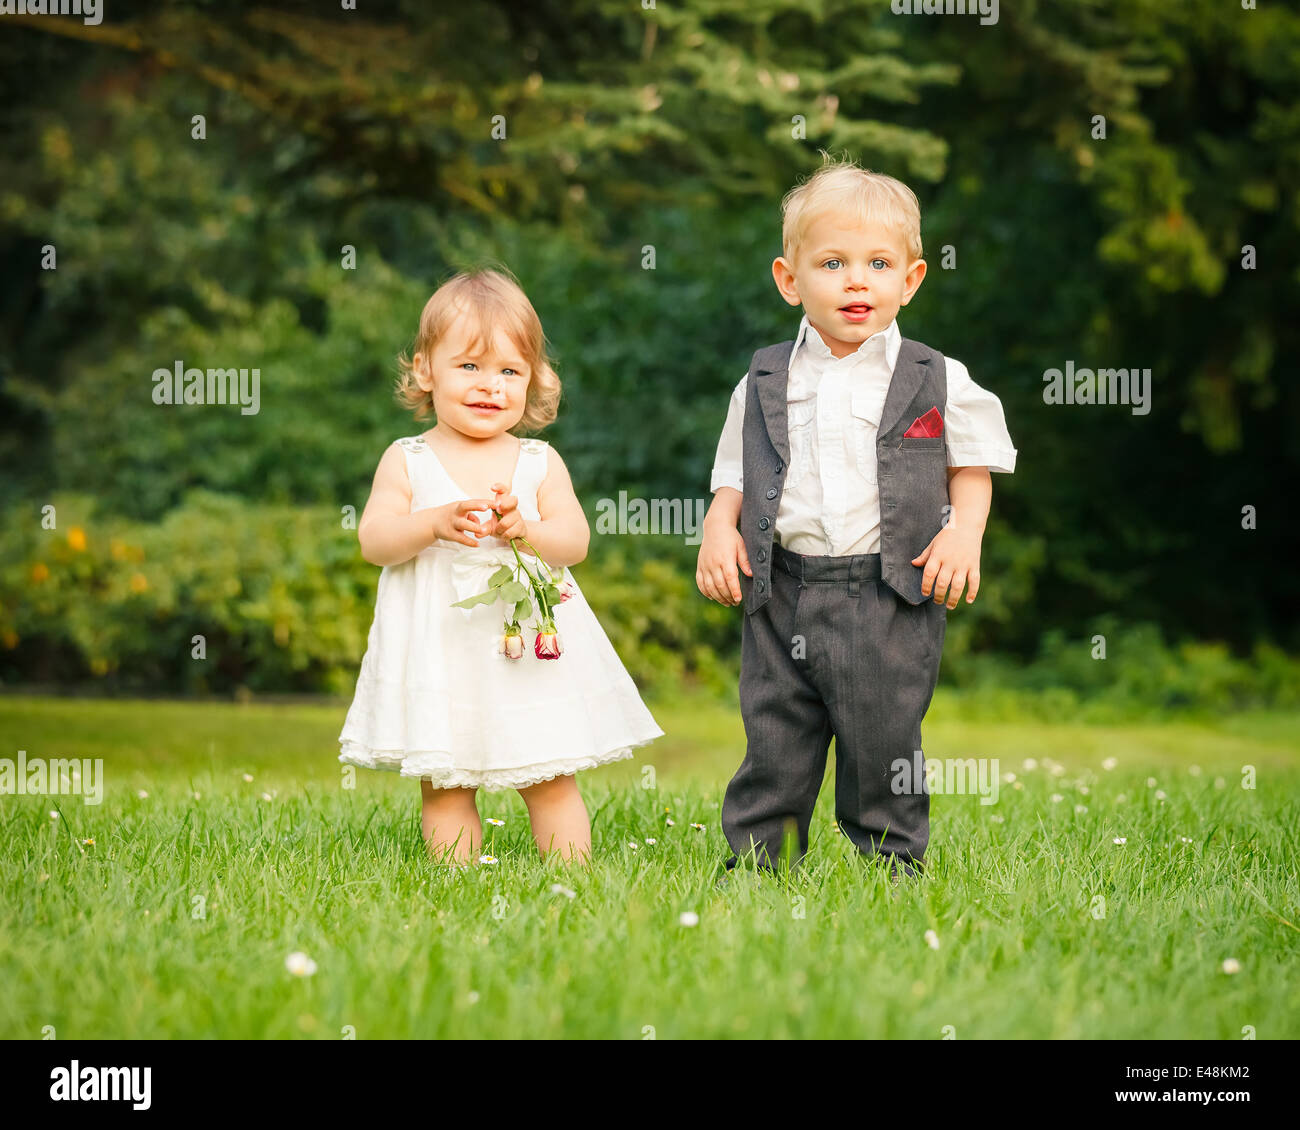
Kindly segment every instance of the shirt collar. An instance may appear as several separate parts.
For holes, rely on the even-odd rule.
[[[901,347],[901,335],[896,318],[883,330],[878,332],[861,344],[856,352],[850,355],[856,362],[878,356],[877,351],[883,347],[885,365],[892,375]],[[832,361],[836,360],[818,331],[812,326],[805,313],[801,321],[790,358],[791,364],[801,347],[805,348],[808,355],[822,361]]]

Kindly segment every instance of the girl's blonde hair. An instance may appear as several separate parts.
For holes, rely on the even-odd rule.
[[[536,311],[514,278],[505,270],[482,268],[454,275],[434,292],[423,309],[412,353],[400,355],[396,396],[400,403],[414,411],[417,420],[435,416],[432,394],[419,386],[413,356],[419,354],[427,367],[434,349],[456,317],[463,312],[476,322],[470,348],[487,348],[497,327],[503,328],[531,372],[523,416],[511,431],[535,431],[555,421],[562,387],[548,355],[546,340]]]
[[[920,230],[920,209],[918,199],[910,188],[895,178],[863,169],[851,160],[836,161],[822,150],[824,163],[811,177],[788,192],[782,202],[783,225],[782,230],[783,256],[792,263],[808,226],[814,218],[829,212],[839,212],[854,216],[859,223],[879,222],[901,234],[904,249],[911,260],[922,259],[923,251]]]

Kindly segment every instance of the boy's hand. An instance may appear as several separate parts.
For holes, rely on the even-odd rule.
[[[742,598],[738,578],[737,565],[751,578],[752,572],[741,534],[734,526],[711,527],[706,521],[698,558],[696,579],[699,590],[708,598],[726,606],[738,605]]]
[[[933,598],[936,603],[945,603],[944,595],[948,593],[946,603],[949,610],[956,607],[964,587],[969,583],[967,603],[973,602],[979,589],[980,576],[979,565],[982,534],[969,528],[959,528],[951,523],[939,532],[919,556],[911,560],[913,565],[925,565],[920,586],[923,594],[929,596],[933,586]]]
[[[518,500],[516,496],[506,493],[507,485],[500,483],[493,483],[494,500],[492,506],[499,516],[492,515],[487,522],[487,533],[507,540],[519,537],[526,537],[526,524],[518,510]]]

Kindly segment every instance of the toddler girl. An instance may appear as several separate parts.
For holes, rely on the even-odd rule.
[[[340,736],[340,761],[421,779],[423,835],[432,854],[459,862],[477,858],[482,836],[475,791],[517,788],[525,802],[539,851],[586,861],[590,855],[590,822],[575,779],[576,771],[631,757],[633,749],[663,736],[576,583],[558,575],[586,557],[590,531],[563,460],[547,442],[515,436],[554,421],[561,385],[548,360],[542,326],[529,300],[511,278],[495,270],[459,274],[437,290],[423,309],[413,357],[401,359],[400,397],[419,417],[436,416],[436,424],[423,434],[398,440],[382,455],[358,531],[363,558],[382,567],[372,625],[355,695]],[[521,561],[538,577],[553,576],[560,599],[531,604],[543,632],[528,649],[509,621],[528,621],[528,608],[511,600],[455,605],[488,590]]]

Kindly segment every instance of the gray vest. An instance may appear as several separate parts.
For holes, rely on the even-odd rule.
[[[946,373],[943,355],[916,341],[903,339],[880,419],[876,438],[877,478],[880,500],[882,580],[913,606],[931,598],[921,594],[922,567],[911,564],[943,526],[949,502],[945,437],[904,438],[903,433],[933,406],[946,415]],[[749,615],[763,605],[770,596],[774,528],[790,456],[787,419],[789,363],[793,341],[762,348],[755,353],[749,370],[743,430],[743,493],[739,527],[753,573],[752,580],[740,570],[739,579]]]

